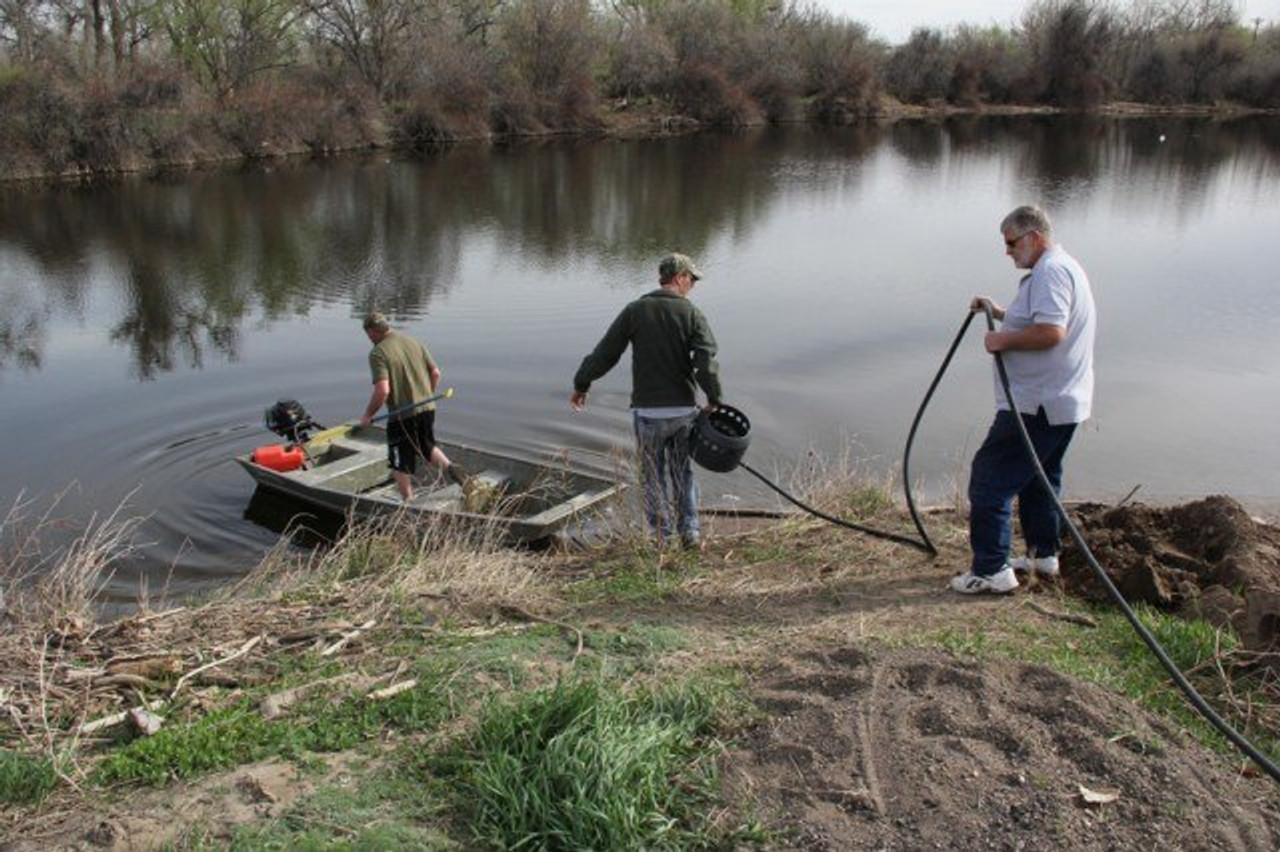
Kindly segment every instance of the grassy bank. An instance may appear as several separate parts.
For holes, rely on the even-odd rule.
[[[940,589],[965,552],[959,516],[941,511],[927,520],[943,554],[936,559],[800,517],[750,523],[710,518],[710,545],[703,553],[654,552],[640,536],[626,532],[589,550],[537,553],[503,550],[483,536],[406,525],[351,531],[328,551],[304,554],[282,546],[238,585],[202,602],[148,609],[107,624],[89,619],[96,580],[127,537],[127,523],[110,517],[88,532],[54,585],[14,567],[25,551],[10,549],[6,624],[0,791],[6,834],[10,839],[87,833],[104,812],[146,844],[174,848],[768,848],[783,844],[782,829],[748,797],[726,794],[721,773],[725,753],[778,713],[752,697],[752,682],[780,656],[849,645],[873,657],[900,648],[940,649],[975,663],[1015,660],[1102,685],[1230,757],[1229,749],[1190,711],[1117,611],[1086,605],[1051,587],[979,607],[955,605]],[[1220,630],[1147,610],[1142,616],[1205,695],[1267,751],[1280,754],[1276,685]],[[878,488],[826,488],[810,496],[825,510],[906,533],[910,522]],[[1142,748],[1162,748],[1157,735],[1142,733]],[[128,823],[127,813],[169,814]]]

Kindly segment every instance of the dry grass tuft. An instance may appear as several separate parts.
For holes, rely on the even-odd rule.
[[[56,496],[45,510],[36,516],[33,502],[19,495],[0,523],[0,612],[9,620],[8,634],[55,631],[68,623],[86,623],[92,620],[102,592],[113,577],[115,565],[136,551],[135,533],[145,517],[127,517],[127,499],[105,517],[91,515],[82,533],[67,544],[50,542],[65,537],[65,524],[55,516],[66,492]]]
[[[534,567],[534,555],[502,546],[502,529],[496,525],[460,525],[443,515],[422,516],[404,512],[375,523],[348,522],[343,536],[323,551],[298,552],[285,538],[248,576],[227,593],[229,599],[276,597],[295,591],[341,588],[354,605],[366,609],[379,609],[395,598],[409,596],[448,597],[454,604],[525,605],[538,597],[542,582]]]

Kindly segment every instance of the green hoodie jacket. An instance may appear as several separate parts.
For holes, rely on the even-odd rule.
[[[721,402],[721,389],[715,357],[718,346],[703,314],[692,302],[675,292],[660,288],[628,304],[613,322],[597,346],[582,362],[574,378],[574,390],[585,393],[593,382],[607,373],[618,361],[629,344],[632,348],[632,387],[631,404],[633,408],[696,405],[696,385],[701,387],[712,405]]]

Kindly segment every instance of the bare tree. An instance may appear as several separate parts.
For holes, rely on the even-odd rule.
[[[941,100],[946,97],[950,87],[953,62],[950,45],[939,30],[927,28],[917,28],[912,33],[908,41],[894,50],[885,66],[885,81],[888,91],[905,102],[922,103]]]
[[[45,29],[44,22],[45,4],[37,0],[0,0],[0,42],[8,45],[8,51],[19,64],[30,66],[36,62],[39,41]]]
[[[596,49],[590,0],[539,0],[511,5],[500,19],[504,52],[516,75],[535,92],[552,93],[572,82],[579,82],[584,75],[589,76]]]
[[[1244,62],[1245,52],[1237,31],[1228,31],[1223,28],[1218,28],[1186,37],[1177,54],[1178,63],[1185,71],[1189,80],[1188,96],[1193,103],[1211,102],[1221,96],[1226,85],[1229,74]]]
[[[256,75],[291,64],[296,46],[301,8],[292,0],[173,0],[156,5],[154,12],[159,26],[168,38],[172,49],[188,68],[207,84],[218,98],[224,97]]]
[[[419,0],[304,0],[314,38],[334,48],[384,100],[405,80],[409,69],[416,60],[413,34],[416,26],[426,15],[426,9]]]
[[[1106,95],[1112,82],[1103,74],[1104,60],[1115,40],[1116,25],[1114,15],[1104,3],[1093,0],[1037,0],[1025,12],[1022,25],[1024,35],[1030,42],[1034,59],[1033,72],[1043,84],[1038,96],[1049,103],[1072,108],[1087,108],[1097,105]]]

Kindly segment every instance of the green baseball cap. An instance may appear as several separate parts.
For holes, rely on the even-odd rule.
[[[690,257],[681,253],[671,253],[662,259],[659,266],[660,277],[665,281],[681,273],[688,272],[694,280],[700,280],[703,276]]]

